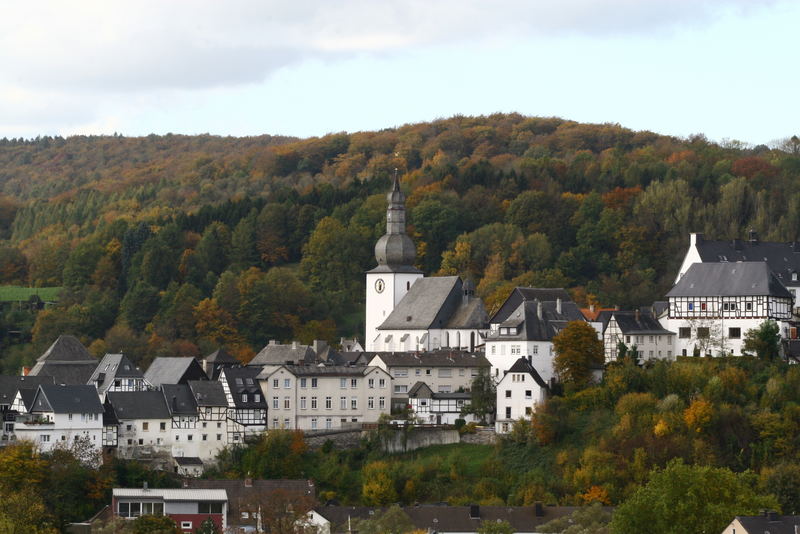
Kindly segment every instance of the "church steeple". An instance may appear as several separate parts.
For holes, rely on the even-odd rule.
[[[375,255],[378,265],[378,269],[390,271],[411,272],[419,272],[413,266],[416,256],[416,251],[412,240],[406,233],[406,213],[404,203],[405,197],[400,188],[396,170],[392,188],[387,197],[388,204],[387,215],[386,234],[379,239],[375,247]]]

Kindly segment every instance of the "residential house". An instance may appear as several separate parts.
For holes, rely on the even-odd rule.
[[[29,413],[17,417],[14,429],[17,439],[34,441],[42,452],[46,452],[60,446],[69,447],[76,441],[82,440],[99,451],[102,444],[103,422],[103,407],[93,385],[54,385],[42,384],[36,391]]]
[[[668,313],[660,319],[661,325],[667,330],[678,333],[675,349],[677,355],[691,355],[696,352],[703,355],[741,354],[745,335],[748,330],[759,327],[764,321],[773,320],[780,324],[782,333],[788,332],[792,313],[793,296],[770,269],[767,263],[763,262],[746,262],[696,263],[690,266],[677,283],[667,294],[669,304]]]
[[[108,391],[141,391],[153,388],[144,378],[143,374],[124,354],[106,354],[97,366],[89,379],[88,383],[96,386],[101,402],[105,402],[105,396]]]
[[[184,384],[191,380],[207,380],[208,378],[201,366],[195,358],[183,357],[158,357],[151,364],[145,373],[144,377],[146,381],[156,387],[160,387],[163,384]]]
[[[246,437],[259,434],[266,430],[267,418],[267,405],[256,377],[262,372],[262,368],[255,366],[225,368],[220,371],[219,381],[222,385],[228,406],[227,415],[227,444],[236,444],[243,443]]]
[[[408,405],[415,416],[421,420],[423,424],[454,425],[457,419],[463,419],[468,422],[478,422],[474,415],[461,415],[461,411],[471,403],[471,394],[467,392],[458,392],[436,393],[425,383],[420,381],[414,384],[408,393]]]
[[[281,344],[274,340],[270,340],[268,344],[246,365],[251,366],[278,365],[289,364],[314,364],[317,359],[317,355],[311,346],[307,345],[302,345],[295,341],[290,344]]]
[[[496,413],[495,428],[497,433],[506,433],[510,431],[513,424],[517,420],[530,417],[538,404],[542,403],[546,400],[549,388],[532,364],[530,357],[520,357],[506,372],[497,385],[496,394]]]
[[[390,413],[391,378],[385,370],[372,366],[311,366],[283,365],[272,369],[268,368],[258,377],[265,397],[269,404],[270,428],[302,429],[310,431],[345,427],[366,422],[376,422],[382,414]]]
[[[0,440],[4,441],[15,439],[14,430],[14,424],[17,414],[26,413],[32,405],[33,398],[38,387],[43,384],[55,384],[52,376],[0,376],[0,415],[2,419],[2,427],[0,435]],[[27,407],[23,401],[23,394],[27,403]],[[25,394],[20,392],[25,390]]]
[[[119,517],[132,520],[143,515],[166,515],[174,520],[181,532],[195,532],[202,522],[210,518],[221,531],[227,530],[228,499],[225,489],[153,489],[145,488],[113,488],[112,493],[112,511]]]
[[[481,371],[489,373],[490,363],[482,353],[447,350],[439,350],[425,353],[394,352],[373,353],[367,365],[380,367],[392,377],[392,406],[394,411],[404,409],[409,403],[409,391],[418,382],[423,382],[435,393],[452,393],[469,391],[473,380]]]
[[[760,515],[752,516],[736,516],[733,520],[722,532],[722,534],[797,534],[800,530],[800,516],[796,515],[782,515],[776,512],[768,511]]]
[[[613,311],[603,332],[604,353],[606,362],[614,361],[618,358],[619,344],[623,343],[630,351],[636,350],[636,356],[639,361],[658,359],[674,360],[675,356],[675,342],[676,334],[665,329],[652,314],[639,310],[633,311]]]
[[[116,422],[118,427],[117,441],[118,441],[117,455],[123,458],[143,459],[171,455],[172,442],[172,417],[166,403],[164,395],[161,391],[108,392],[105,404],[110,423]]]
[[[93,357],[76,337],[68,335],[61,335],[56,340],[38,359],[33,368],[28,372],[28,376],[51,376],[56,384],[73,385],[83,385],[87,383],[98,364],[98,360]]]
[[[198,430],[201,437],[201,442],[209,442],[212,456],[228,443],[227,428],[228,404],[223,383],[217,380],[205,381],[189,381],[188,386],[194,396],[198,413]]]
[[[222,368],[240,366],[242,363],[229,353],[223,348],[219,348],[219,349],[199,360],[201,367],[209,380],[217,380],[220,372]]]
[[[586,321],[577,305],[573,301],[561,299],[567,294],[563,289],[550,289],[516,288],[490,320],[490,329],[486,341],[486,356],[491,364],[491,375],[498,382],[502,377],[502,373],[507,370],[522,356],[530,356],[532,364],[542,379],[549,383],[554,377],[553,361],[555,357],[552,340],[570,321]]]

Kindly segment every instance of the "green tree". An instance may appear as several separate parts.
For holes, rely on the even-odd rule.
[[[768,320],[761,323],[757,328],[748,330],[745,335],[742,352],[754,354],[759,358],[769,360],[777,358],[780,353],[780,338],[779,333],[780,329],[777,323],[771,320]]]
[[[504,520],[499,521],[483,520],[476,531],[477,534],[513,534],[515,531],[510,523]]]
[[[800,510],[800,467],[797,463],[783,462],[762,472],[762,486],[765,491],[775,496],[780,504],[780,509],[786,514],[796,515]]]
[[[143,515],[133,520],[132,531],[133,534],[179,534],[182,532],[177,526],[174,520],[167,516]]]
[[[611,524],[611,531],[615,534],[638,534],[645,532],[656,534],[716,533],[722,531],[736,515],[755,515],[762,508],[777,509],[778,503],[774,497],[757,494],[754,489],[755,483],[753,474],[748,472],[736,474],[726,468],[717,468],[705,466],[691,466],[678,459],[669,462],[666,468],[652,471],[648,483],[638,489],[616,509]]]
[[[141,332],[154,316],[158,310],[159,302],[159,297],[158,290],[143,281],[139,281],[127,292],[120,305],[120,315],[133,330]]]
[[[210,517],[201,522],[201,523],[195,530],[195,534],[221,534],[221,530]]]
[[[554,369],[563,383],[575,388],[580,389],[588,385],[592,376],[592,370],[603,365],[604,361],[604,350],[602,341],[598,338],[596,330],[585,321],[572,321],[557,335],[553,339],[553,346],[556,353],[554,361]]]
[[[475,415],[484,425],[487,421],[487,416],[491,416],[496,411],[496,388],[493,380],[487,370],[481,370],[477,376],[472,380],[470,391],[472,401],[462,409],[462,415],[471,414]]]
[[[397,504],[391,506],[381,514],[371,519],[358,520],[354,525],[360,534],[407,534],[414,531],[414,526],[410,518]]]
[[[550,521],[537,527],[537,531],[546,534],[609,534],[610,531],[608,526],[611,520],[612,516],[611,512],[607,510],[599,503],[594,504],[580,508],[568,516],[561,517]]]

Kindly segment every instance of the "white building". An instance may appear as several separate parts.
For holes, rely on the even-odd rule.
[[[14,431],[18,440],[29,440],[37,444],[41,451],[46,452],[58,447],[70,447],[73,442],[83,439],[99,452],[102,445],[103,419],[103,408],[94,386],[86,385],[63,386],[59,385],[40,385],[36,392],[29,413],[18,417],[15,423]]]
[[[262,368],[258,366],[244,367],[223,368],[220,373],[219,380],[222,384],[228,406],[227,415],[227,439],[229,444],[239,444],[244,442],[245,438],[263,433],[267,428],[267,404],[257,380],[257,376],[262,372]]]
[[[101,402],[105,401],[106,393],[110,391],[144,391],[153,387],[145,380],[142,372],[130,362],[128,358],[122,354],[106,354],[97,366],[87,383],[96,386]]]
[[[516,288],[497,312],[490,320],[490,329],[486,341],[486,356],[491,364],[491,376],[497,381],[501,380],[503,372],[508,370],[521,356],[530,356],[533,365],[542,379],[548,382],[554,377],[553,361],[554,355],[552,340],[570,321],[580,321],[585,322],[585,318],[575,303],[570,300],[568,294],[562,289]]]
[[[529,418],[535,410],[537,405],[545,401],[547,397],[548,387],[528,358],[521,357],[507,370],[497,385],[496,407],[497,411],[495,423],[496,433],[508,433],[516,420]]]
[[[117,426],[117,454],[123,458],[149,458],[160,455],[171,455],[173,439],[172,431],[172,418],[162,392],[154,391],[118,392],[109,392],[106,399],[107,415]]]
[[[471,414],[462,416],[461,411],[471,403],[471,392],[445,392],[439,393],[435,392],[425,383],[420,381],[413,385],[408,394],[408,403],[414,415],[424,424],[453,425],[457,419],[463,419],[467,422],[478,422],[477,418]]]
[[[744,338],[748,330],[758,328],[764,321],[773,320],[779,324],[784,335],[789,331],[788,321],[792,319],[793,296],[764,261],[756,262],[744,262],[696,263],[691,265],[668,294],[669,303],[668,314],[659,320],[665,329],[678,333],[676,344],[676,355],[691,355],[696,352],[702,355],[741,354]]]
[[[342,428],[356,424],[377,422],[381,415],[390,413],[391,379],[388,373],[379,367],[365,366],[307,366],[285,365],[264,372],[259,378],[261,386],[268,403],[270,428],[313,430]]]
[[[675,342],[676,334],[663,328],[659,322],[649,313],[637,311],[613,311],[604,331],[603,338],[605,357],[606,362],[616,361],[618,356],[619,344],[623,343],[629,351],[636,350],[636,356],[639,361],[658,359],[675,360]]]

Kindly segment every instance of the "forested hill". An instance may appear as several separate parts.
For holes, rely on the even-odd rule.
[[[374,265],[373,244],[383,232],[386,190],[396,167],[408,197],[409,229],[417,245],[419,267],[429,274],[456,273],[472,277],[490,309],[516,284],[570,287],[577,301],[626,306],[645,304],[662,297],[688,243],[688,231],[704,231],[710,238],[741,238],[752,226],[764,240],[796,240],[800,222],[800,143],[795,137],[776,148],[710,144],[703,136],[681,139],[628,130],[614,124],[592,125],[556,119],[500,114],[487,117],[458,117],[375,132],[343,133],[302,140],[285,137],[220,138],[211,136],[81,137],[0,141],[0,285],[65,286],[59,307],[30,317],[6,305],[0,328],[4,369],[11,370],[64,331],[78,335],[97,352],[119,350],[140,358],[164,354],[194,354],[224,343],[245,358],[271,338],[304,340],[362,334],[363,272]],[[6,330],[21,328],[22,337],[8,338]]]

